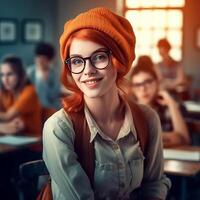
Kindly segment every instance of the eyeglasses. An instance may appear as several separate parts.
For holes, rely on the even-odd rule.
[[[131,85],[135,88],[147,87],[151,85],[155,80],[156,79],[147,79],[142,82],[140,83],[134,83]]]
[[[71,73],[78,74],[84,71],[86,63],[86,60],[89,60],[92,66],[97,69],[102,70],[106,68],[110,63],[110,59],[111,51],[107,50],[100,50],[102,51],[97,51],[93,53],[90,57],[86,57],[84,58],[80,56],[74,56],[69,58],[65,60],[65,62]]]
[[[0,73],[0,78],[7,77],[15,76],[16,74],[13,72],[9,72],[7,73]]]

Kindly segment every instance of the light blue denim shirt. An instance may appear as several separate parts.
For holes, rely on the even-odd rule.
[[[74,143],[75,135],[71,120],[64,110],[62,109],[53,115],[46,121],[43,132],[43,158],[50,173],[54,200],[126,200],[134,199],[134,190],[141,186],[141,191],[142,196],[164,199],[166,198],[167,192],[170,187],[170,181],[163,173],[163,158],[160,123],[157,114],[151,109],[145,106],[140,106],[148,120],[149,128],[149,142],[147,154],[145,158],[139,144],[132,117],[131,111],[128,105],[126,103],[126,108],[125,119],[117,138],[115,141],[104,134],[100,129],[90,114],[90,113],[85,105],[85,115],[91,134],[90,142],[94,141],[95,155],[95,166],[94,189],[92,189],[88,178],[77,160],[77,156],[74,150]],[[146,159],[145,165],[145,169],[143,172],[144,159]],[[142,187],[141,185],[142,180],[143,182]]]

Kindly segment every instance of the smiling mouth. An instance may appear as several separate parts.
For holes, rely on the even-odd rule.
[[[86,84],[86,86],[90,88],[94,88],[97,87],[98,83],[104,78],[94,78],[96,79],[86,80],[82,82],[85,84]]]
[[[83,81],[83,83],[92,84],[94,84],[102,80],[104,78],[97,78],[99,79],[95,79],[87,80]]]

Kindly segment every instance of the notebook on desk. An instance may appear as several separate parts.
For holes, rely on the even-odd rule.
[[[173,149],[164,149],[163,151],[164,155],[164,159],[180,160],[187,161],[200,161],[200,151],[196,150],[196,151],[187,150]]]
[[[200,103],[198,102],[190,101],[186,101],[182,104],[187,108],[185,109],[191,112],[200,112]]]
[[[34,143],[39,142],[40,138],[36,137],[22,136],[0,136],[0,144],[5,144],[17,146],[25,145]]]

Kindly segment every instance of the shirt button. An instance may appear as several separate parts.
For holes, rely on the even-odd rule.
[[[116,144],[114,144],[112,145],[113,149],[118,149],[120,147]]]
[[[121,188],[125,187],[125,183],[124,182],[120,182],[119,185],[119,187],[123,187]]]
[[[123,163],[118,163],[118,167],[121,169],[125,167],[124,166]]]

